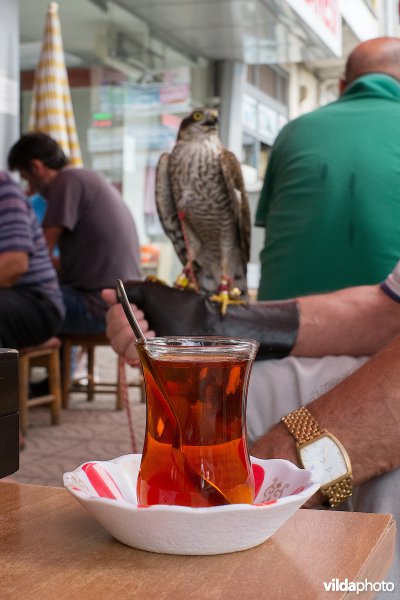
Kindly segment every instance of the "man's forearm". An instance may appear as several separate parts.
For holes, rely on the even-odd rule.
[[[359,484],[371,478],[400,466],[400,336],[358,370],[327,393],[306,406],[317,420],[341,441],[350,456],[355,484]],[[254,444],[250,453],[260,457],[278,457],[296,461],[295,443],[292,437],[283,425],[279,424]]]
[[[297,356],[319,357],[326,355],[351,355],[355,356],[372,355],[400,333],[400,305],[385,294],[378,285],[348,288],[327,294],[303,297],[298,299],[298,303],[300,314],[300,325],[297,339],[290,354]]]
[[[17,252],[5,252],[0,254],[0,287],[7,288],[12,287],[15,283],[27,270],[29,265],[29,261],[27,253],[19,251]]]
[[[355,485],[400,466],[400,337],[398,337],[358,370],[325,395],[312,402],[308,407],[314,416],[343,443],[349,454],[352,465]]]

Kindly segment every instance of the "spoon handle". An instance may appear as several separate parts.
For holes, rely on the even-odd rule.
[[[134,314],[132,310],[123,284],[121,280],[117,278],[117,285],[116,289],[118,298],[123,308],[124,312],[131,327],[134,333],[136,338],[145,341],[145,337]]]

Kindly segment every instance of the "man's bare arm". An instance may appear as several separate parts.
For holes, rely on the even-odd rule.
[[[43,228],[43,230],[46,241],[51,259],[54,267],[58,273],[60,269],[60,262],[59,257],[53,256],[53,253],[63,229],[62,227],[57,227],[47,227]]]
[[[400,304],[385,294],[378,285],[349,288],[321,295],[302,297],[297,300],[299,312],[299,327],[296,341],[291,351],[292,356],[317,357],[329,355],[346,355],[361,356],[373,354],[400,333]],[[124,330],[122,326],[118,332],[118,346],[123,352],[131,340],[131,333],[128,327]],[[108,334],[114,336],[118,319],[124,319],[122,311],[113,309],[109,316],[114,325]],[[265,311],[269,310],[268,303],[261,303],[260,306],[265,305]]]
[[[341,441],[349,454],[353,470],[354,481],[356,485],[376,476],[399,467],[400,461],[400,337],[398,337],[354,373],[327,393],[306,406],[317,420]],[[278,424],[256,442],[251,449],[251,455],[267,458],[285,458],[297,462],[294,439],[283,424]]]
[[[378,285],[348,288],[327,294],[302,297],[298,299],[298,303],[300,314],[300,326],[296,342],[291,352],[292,355],[299,356],[318,357],[326,355],[350,355],[357,356],[373,354],[395,337],[400,334],[400,305],[385,294]]]
[[[14,251],[10,252],[4,252],[0,254],[0,287],[7,288],[12,287],[21,276],[28,270],[29,264],[29,257],[27,253],[22,251]]]

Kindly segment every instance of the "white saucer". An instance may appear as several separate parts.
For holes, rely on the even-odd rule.
[[[141,459],[141,454],[130,454],[108,461],[88,461],[72,472],[65,473],[63,480],[66,488],[110,534],[123,543],[142,550],[171,554],[194,555],[210,555],[244,550],[259,545],[267,539],[293,515],[319,488],[319,484],[314,482],[310,470],[300,469],[288,461],[275,459],[263,460],[251,457],[256,483],[256,495],[254,504],[236,504],[205,508],[159,505],[138,507],[136,495],[136,482]]]

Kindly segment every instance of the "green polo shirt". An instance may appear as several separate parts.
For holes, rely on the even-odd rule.
[[[279,134],[272,150],[256,214],[256,225],[265,227],[265,244],[260,254],[261,274],[259,300],[282,299],[358,285],[376,283],[384,279],[400,258],[400,82],[389,76],[381,74],[369,74],[354,81],[337,101],[302,116],[288,123]]]

